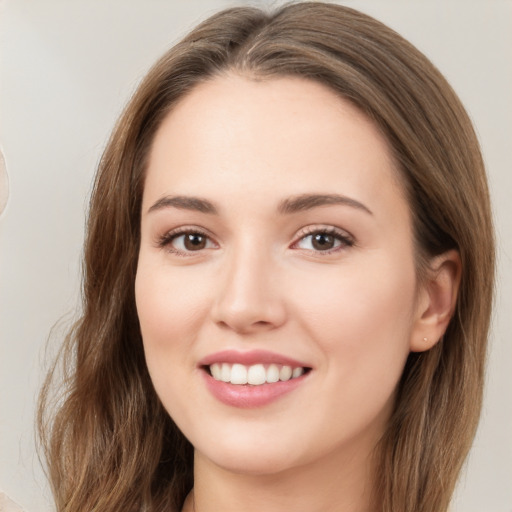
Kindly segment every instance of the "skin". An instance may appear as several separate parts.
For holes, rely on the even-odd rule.
[[[171,416],[195,448],[195,486],[183,509],[196,511],[273,510],[368,512],[373,466],[372,454],[391,412],[395,390],[410,350],[428,350],[442,334],[451,314],[456,295],[458,266],[456,254],[447,254],[433,262],[433,277],[420,287],[416,274],[410,211],[386,142],[372,122],[354,107],[320,84],[295,77],[256,82],[230,73],[200,85],[176,105],[157,132],[150,154],[142,206],[141,244],[136,282],[136,298],[147,363],[156,391]],[[312,370],[297,388],[264,407],[243,409],[220,403],[207,389],[198,362],[205,356],[226,349],[264,349],[305,362]],[[338,194],[360,204],[329,204],[286,213],[280,212],[283,201],[305,194]],[[341,237],[330,252],[314,248],[309,232],[335,228]],[[216,214],[196,210],[161,198],[191,196],[210,201],[217,210]],[[176,229],[204,232],[207,242],[200,250],[186,250]]]

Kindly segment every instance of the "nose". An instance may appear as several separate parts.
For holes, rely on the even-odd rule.
[[[212,309],[212,317],[214,322],[222,328],[229,329],[241,334],[250,334],[272,330],[278,328],[286,322],[286,311],[284,298],[285,294],[280,285],[279,272],[269,256],[248,248],[244,251],[242,250],[228,258],[220,279],[219,288]]]

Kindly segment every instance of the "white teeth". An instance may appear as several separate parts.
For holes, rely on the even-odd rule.
[[[285,381],[289,380],[292,376],[292,369],[290,366],[286,366],[286,365],[281,367],[279,378],[281,381]]]
[[[301,376],[304,373],[304,369],[301,367],[297,367],[299,368],[294,368],[292,374],[292,378],[296,378]]]
[[[219,363],[215,363],[210,366],[210,370],[213,377],[217,380],[222,380],[222,371],[221,366]]]
[[[239,364],[233,364],[231,371],[231,378],[230,380],[232,384],[239,384],[239,385],[247,383],[247,376],[248,372],[246,366]]]
[[[279,369],[275,364],[271,364],[268,368],[266,372],[266,382],[271,383],[278,382],[279,380]]]
[[[227,364],[228,363],[223,363],[221,369],[221,375],[220,379],[224,382],[230,382],[231,378],[231,365]]]
[[[247,380],[248,384],[255,385],[260,385],[266,383],[266,372],[264,366],[261,364],[257,364],[249,367],[247,374]]]
[[[215,363],[209,366],[212,377],[216,380],[238,385],[250,384],[255,386],[267,383],[275,383],[279,381],[287,381],[293,378],[297,378],[304,374],[305,370],[301,367],[293,368],[287,365],[280,366],[275,364],[270,364],[267,368],[262,364],[258,364],[247,366],[241,364]]]

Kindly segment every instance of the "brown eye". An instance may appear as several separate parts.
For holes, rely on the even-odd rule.
[[[205,236],[199,233],[190,233],[184,235],[183,243],[186,250],[191,251],[195,251],[203,249],[206,247],[207,239]]]
[[[318,233],[311,235],[311,244],[314,249],[320,251],[324,250],[328,250],[334,248],[336,240],[334,236],[329,234],[323,233]]]
[[[188,253],[201,251],[205,249],[211,249],[216,247],[215,243],[206,235],[200,232],[194,231],[189,231],[178,233],[164,236],[160,243],[160,247],[166,247],[171,252],[181,255],[185,255]]]
[[[334,232],[330,230],[318,230],[302,237],[295,245],[296,248],[303,249],[315,252],[327,252],[348,247],[353,245],[353,240],[343,233],[338,231]]]

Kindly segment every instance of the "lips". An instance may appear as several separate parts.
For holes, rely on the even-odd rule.
[[[312,368],[301,362],[288,357],[270,352],[257,350],[248,352],[243,352],[228,350],[210,355],[200,361],[199,366],[202,370],[208,389],[219,400],[227,405],[246,408],[266,405],[297,388],[310,372]]]
[[[307,367],[309,366],[305,363],[283,355],[263,350],[240,351],[234,350],[224,350],[207,356],[198,362],[199,366],[208,366],[214,363],[229,363],[233,364],[237,363],[245,365],[264,364],[270,364],[287,365],[293,367]]]

